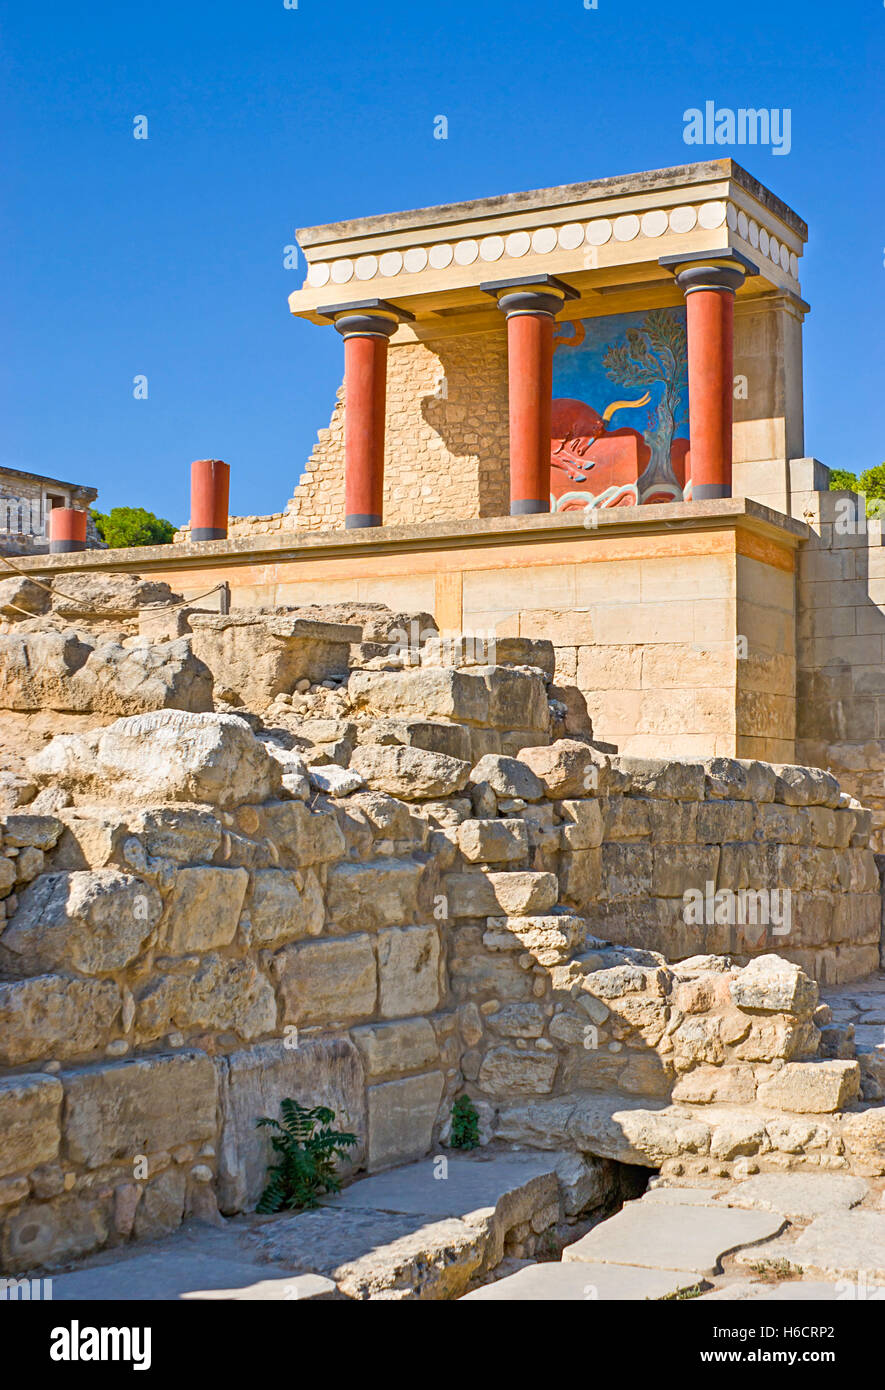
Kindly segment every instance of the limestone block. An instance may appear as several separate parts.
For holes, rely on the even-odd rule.
[[[171,805],[145,809],[137,812],[129,820],[129,831],[141,840],[148,855],[171,860],[178,863],[210,862],[221,846],[222,830],[219,820],[209,811],[198,806]]]
[[[493,665],[477,669],[477,674],[481,674],[489,693],[489,724],[500,729],[517,729],[549,732],[550,720],[545,680],[543,676],[534,672]]]
[[[711,1066],[701,1065],[681,1075],[672,1090],[673,1102],[693,1104],[748,1105],[753,1103],[756,1093],[756,1084],[752,1069],[749,1065],[727,1066]]]
[[[704,892],[707,884],[716,884],[720,856],[718,846],[699,844],[682,846],[672,845],[655,846],[652,881],[652,891],[655,896],[682,898],[688,890]]]
[[[335,1113],[334,1128],[358,1134],[361,1143],[336,1164],[345,1175],[361,1164],[365,1155],[367,1129],[364,1072],[359,1052],[346,1037],[298,1038],[293,1046],[289,1040],[268,1042],[215,1058],[219,1081],[221,1135],[218,1159],[218,1203],[225,1215],[253,1209],[265,1186],[268,1166],[273,1160],[268,1130],[256,1128],[255,1119],[264,1116],[279,1118],[280,1101],[290,1097],[305,1105],[325,1105]]]
[[[369,1087],[367,1091],[369,1144],[367,1165],[370,1172],[421,1158],[429,1150],[442,1096],[444,1080],[441,1072],[431,1072],[418,1076],[385,1082]]]
[[[523,915],[527,913],[548,911],[555,905],[558,895],[558,883],[555,874],[542,872],[514,871],[482,873],[476,872],[445,874],[441,884],[449,917],[485,917],[503,912],[508,915]]]
[[[350,770],[359,774],[371,788],[411,801],[449,795],[464,789],[470,773],[469,762],[416,748],[399,745],[364,744],[355,749],[350,761]]]
[[[123,619],[136,617],[143,606],[160,604],[169,605],[180,600],[181,596],[173,591],[167,583],[124,572],[89,571],[67,573],[59,584],[60,592],[53,590],[51,604],[53,612],[70,619],[108,618]]]
[[[33,978],[0,984],[0,1065],[15,1067],[47,1056],[61,1060],[93,1052],[108,1042],[122,1006],[120,988],[112,981],[70,979],[59,975],[42,975]]]
[[[559,869],[560,896],[563,903],[587,912],[602,894],[602,854],[600,849],[580,849],[569,852],[563,852],[560,857]]]
[[[192,958],[184,958],[179,969],[160,975],[140,991],[136,999],[135,1029],[139,1041],[150,1041],[175,1030],[207,1029],[213,1032],[232,1031],[249,1040],[272,1031],[277,1022],[277,1006],[272,986],[252,959],[228,959],[208,953],[194,971]]]
[[[72,1161],[94,1169],[114,1160],[131,1161],[135,1156],[166,1152],[185,1143],[203,1144],[215,1138],[217,1080],[211,1059],[203,1053],[191,1052],[126,1061],[66,1072],[63,1077],[65,1104],[63,1127],[67,1153]]]
[[[501,1046],[493,1048],[485,1055],[479,1073],[478,1084],[483,1091],[493,1097],[503,1097],[547,1094],[552,1090],[559,1058],[555,1052],[541,1052]]]
[[[505,1006],[488,1015],[486,1020],[490,1029],[501,1036],[534,1039],[542,1036],[548,1021],[548,1009],[544,1006],[534,1003],[513,1003]],[[564,1015],[558,1015],[550,1023],[551,1036],[554,1036],[554,1023]],[[473,1039],[473,1043],[479,1042],[482,1035],[481,1029]]]
[[[651,894],[654,859],[654,852],[651,845],[642,843],[604,843],[601,848],[602,859],[603,893],[611,900],[636,897],[646,897]]]
[[[145,1185],[134,1216],[134,1235],[137,1240],[154,1239],[170,1234],[179,1227],[183,1219],[186,1189],[186,1175],[182,1168],[171,1168],[161,1173]]]
[[[361,862],[345,861],[335,865],[329,870],[327,882],[327,908],[329,919],[343,930],[370,930],[414,920],[419,908],[419,891],[426,866],[425,858],[394,858],[390,857]]]
[[[776,775],[771,765],[752,760],[712,757],[704,762],[706,793],[708,797],[761,802],[774,801]]]
[[[601,798],[601,806],[604,823],[604,839],[614,841],[619,841],[646,838],[651,834],[651,808],[656,804],[650,799],[619,795],[609,795]],[[665,811],[671,808],[672,802],[656,803]]]
[[[254,872],[246,905],[252,940],[259,945],[277,945],[287,940],[319,935],[323,928],[325,912],[322,892],[315,871],[309,869],[305,872],[275,869],[265,869]]]
[[[597,798],[566,799],[561,802],[560,809],[562,816],[562,844],[572,850],[583,850],[600,846],[603,838],[604,828],[601,804]]]
[[[306,867],[328,862],[340,858],[346,851],[345,841],[334,812],[310,809],[299,801],[270,801],[260,808],[261,831],[274,845],[282,863],[295,867]]]
[[[424,1070],[439,1064],[439,1048],[433,1028],[427,1018],[409,1018],[392,1022],[367,1024],[351,1029],[351,1037],[360,1052],[368,1081],[373,1081]]]
[[[174,956],[193,951],[199,952],[230,944],[235,936],[249,880],[248,872],[242,868],[221,868],[202,866],[180,869],[176,873],[161,929],[163,949]]]
[[[364,932],[348,937],[300,943],[285,947],[274,956],[272,968],[283,1010],[283,1021],[303,1026],[370,1017],[375,1012],[377,995],[376,962],[371,937]]]
[[[5,847],[33,847],[45,852],[51,850],[57,843],[64,828],[62,821],[54,815],[33,814],[25,812],[7,814],[0,819],[0,834]]]
[[[355,711],[384,716],[413,716],[423,718],[442,718],[478,725],[487,725],[489,721],[490,700],[489,689],[481,676],[468,671],[445,668],[412,667],[398,672],[355,671],[349,679],[348,690]]]
[[[833,775],[818,768],[789,765],[776,765],[774,769],[777,779],[775,790],[775,800],[784,804],[802,806],[820,805],[838,808],[840,792],[839,783]]]
[[[370,824],[374,833],[382,838],[397,841],[412,841],[420,848],[425,838],[425,822],[422,817],[427,808],[423,807],[417,810],[406,803],[382,792],[369,790],[356,793],[349,799],[349,810],[357,809],[362,812]]]
[[[260,710],[266,708],[278,694],[291,692],[300,678],[319,681],[348,672],[349,643],[360,640],[360,631],[356,626],[325,622],[298,616],[236,612],[226,615],[195,613],[190,617],[194,653],[213,672],[217,683],[216,694],[234,703]]]
[[[698,804],[696,828],[697,838],[700,843],[720,844],[731,841],[751,841],[754,834],[756,813],[754,804],[746,800],[719,799]]]
[[[117,721],[103,729],[82,735],[58,735],[29,762],[30,771],[39,785],[54,784],[76,793],[87,793],[135,804],[188,801],[232,808],[247,802],[262,802],[279,793],[281,769],[244,721],[232,715],[164,710]]]
[[[614,768],[628,775],[634,792],[639,795],[669,799],[694,800],[704,800],[705,774],[703,764],[669,760],[619,756],[612,759]]]
[[[552,799],[583,798],[605,789],[609,761],[606,755],[598,753],[587,744],[576,740],[561,739],[547,746],[521,748],[518,760],[526,765],[544,785],[546,796]]]
[[[4,1270],[11,1272],[27,1271],[80,1258],[103,1246],[108,1239],[111,1227],[110,1198],[65,1196],[46,1202],[26,1202],[10,1215],[3,1229],[0,1261]]]
[[[378,948],[378,966],[380,985],[380,1011],[385,1018],[395,1018],[432,1011],[439,1005],[441,944],[438,930],[435,926],[388,927],[379,933]]]
[[[818,1004],[818,987],[799,967],[776,955],[762,955],[751,962],[735,976],[730,985],[730,995],[739,1009],[769,1012],[785,1012],[809,1017]]]
[[[13,575],[0,581],[0,615],[11,621],[19,621],[28,615],[37,616],[44,614],[50,606],[50,596],[44,585],[45,580],[39,584],[24,575]]]
[[[871,1176],[885,1174],[885,1107],[877,1106],[843,1117],[841,1133],[847,1152],[852,1157],[853,1165],[862,1165],[862,1171]]]
[[[3,947],[15,954],[30,973],[58,968],[73,968],[85,974],[99,974],[125,967],[137,957],[160,918],[163,903],[156,888],[134,876],[111,868],[40,875],[22,894],[19,909],[0,938]]]
[[[832,1060],[817,1062],[791,1062],[758,1088],[758,1099],[761,1104],[798,1113],[831,1113],[843,1109],[858,1097],[860,1086],[860,1073],[857,1061]]]
[[[410,718],[376,718],[359,730],[360,743],[401,744],[463,760],[469,760],[471,744],[469,730],[461,725],[438,720]]]
[[[518,798],[531,803],[541,801],[545,793],[544,785],[541,781],[520,758],[509,757],[498,754],[487,754],[476,763],[470,774],[470,783],[476,785],[488,783],[495,795],[504,798]]]
[[[541,965],[552,965],[570,955],[584,940],[586,933],[586,923],[583,918],[565,913],[514,917],[489,917],[487,930],[483,935],[483,942],[488,950],[523,950],[529,952]]]
[[[0,1177],[19,1172],[28,1172],[38,1165],[52,1161],[58,1153],[60,1140],[60,1118],[63,1093],[61,1083],[52,1076],[23,1074],[0,1079]]]
[[[170,642],[124,647],[115,642],[106,643],[96,648],[69,681],[67,691],[62,693],[63,703],[55,703],[50,707],[126,716],[132,716],[155,710],[211,711],[213,707],[213,684],[211,672],[192,650],[189,638],[183,638]]]
[[[525,824],[518,820],[482,819],[467,819],[460,824],[457,834],[458,846],[465,858],[470,862],[496,863],[518,861],[528,856],[528,836]]]

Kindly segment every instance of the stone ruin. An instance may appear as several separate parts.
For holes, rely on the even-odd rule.
[[[209,1222],[253,1211],[267,1172],[269,1142],[254,1122],[288,1096],[333,1107],[339,1124],[360,1137],[345,1174],[377,1173],[446,1149],[455,1097],[471,1096],[489,1153],[515,1147],[553,1156],[531,1202],[511,1205],[479,1251],[474,1239],[463,1279],[426,1278],[420,1296],[450,1297],[507,1255],[532,1255],[546,1232],[613,1206],[642,1172],[686,1183],[787,1172],[885,1176],[885,1060],[824,997],[879,970],[882,910],[870,815],[826,771],[719,757],[696,763],[627,758],[595,740],[583,696],[554,682],[550,642],[507,637],[490,649],[442,638],[429,614],[395,613],[378,603],[208,612],[138,575],[80,573],[46,586],[20,576],[0,583],[0,699],[3,752],[0,833],[0,1265],[5,1274],[56,1267],[86,1254],[172,1233],[186,1218]],[[338,1284],[360,1298],[403,1287],[401,1263],[386,1281],[383,1262]]]

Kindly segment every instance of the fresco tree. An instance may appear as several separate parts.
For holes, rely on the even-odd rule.
[[[603,364],[610,380],[627,387],[660,385],[664,387],[657,405],[650,410],[643,436],[651,451],[650,460],[638,482],[640,498],[654,484],[678,484],[671,462],[671,449],[677,426],[685,422],[687,415],[687,348],[685,328],[678,315],[665,309],[649,311],[640,328],[628,328],[622,342],[609,348],[604,355]]]

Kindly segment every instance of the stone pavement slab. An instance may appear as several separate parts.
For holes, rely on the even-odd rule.
[[[813,1270],[838,1278],[854,1278],[860,1275],[866,1278],[885,1281],[885,1214],[868,1211],[849,1211],[820,1216],[803,1230],[785,1255],[791,1263],[804,1270]]]
[[[700,1296],[703,1301],[841,1301],[852,1296],[846,1281],[794,1280],[779,1283],[757,1282],[741,1280]],[[872,1295],[876,1298],[885,1298],[885,1286]]]
[[[192,1250],[165,1249],[136,1255],[128,1258],[52,1276],[52,1301],[104,1301],[209,1299],[294,1301],[333,1297],[337,1292],[335,1282],[311,1273],[270,1273],[266,1265],[219,1258]]]
[[[640,1200],[647,1205],[686,1206],[701,1206],[713,1204],[722,1192],[722,1188],[659,1187],[646,1191]]]
[[[695,1286],[698,1276],[685,1271],[649,1269],[636,1266],[612,1265],[575,1261],[570,1263],[547,1262],[534,1264],[466,1295],[459,1301],[568,1301],[657,1300]]]
[[[809,1220],[828,1213],[848,1210],[858,1205],[869,1194],[869,1186],[863,1179],[834,1173],[797,1173],[793,1174],[759,1174],[721,1193],[716,1203],[736,1208],[759,1209],[778,1213],[791,1220]]]
[[[323,1206],[331,1210],[346,1211],[369,1210],[442,1219],[461,1217],[471,1212],[495,1207],[505,1198],[539,1179],[546,1182],[551,1200],[557,1196],[556,1164],[560,1154],[499,1153],[485,1160],[447,1154],[443,1170],[437,1160],[429,1159],[355,1181],[339,1194],[324,1200]]]
[[[780,1216],[772,1213],[703,1206],[669,1206],[638,1201],[627,1204],[619,1213],[598,1225],[586,1235],[563,1251],[563,1261],[579,1260],[641,1266],[649,1268],[689,1270],[699,1274],[714,1274],[724,1254],[775,1236],[785,1224]]]

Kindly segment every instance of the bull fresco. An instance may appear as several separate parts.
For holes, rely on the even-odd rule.
[[[688,500],[691,492],[685,478],[689,445],[685,308],[669,308],[592,318],[557,324],[555,332],[551,445],[551,510],[558,511]]]

